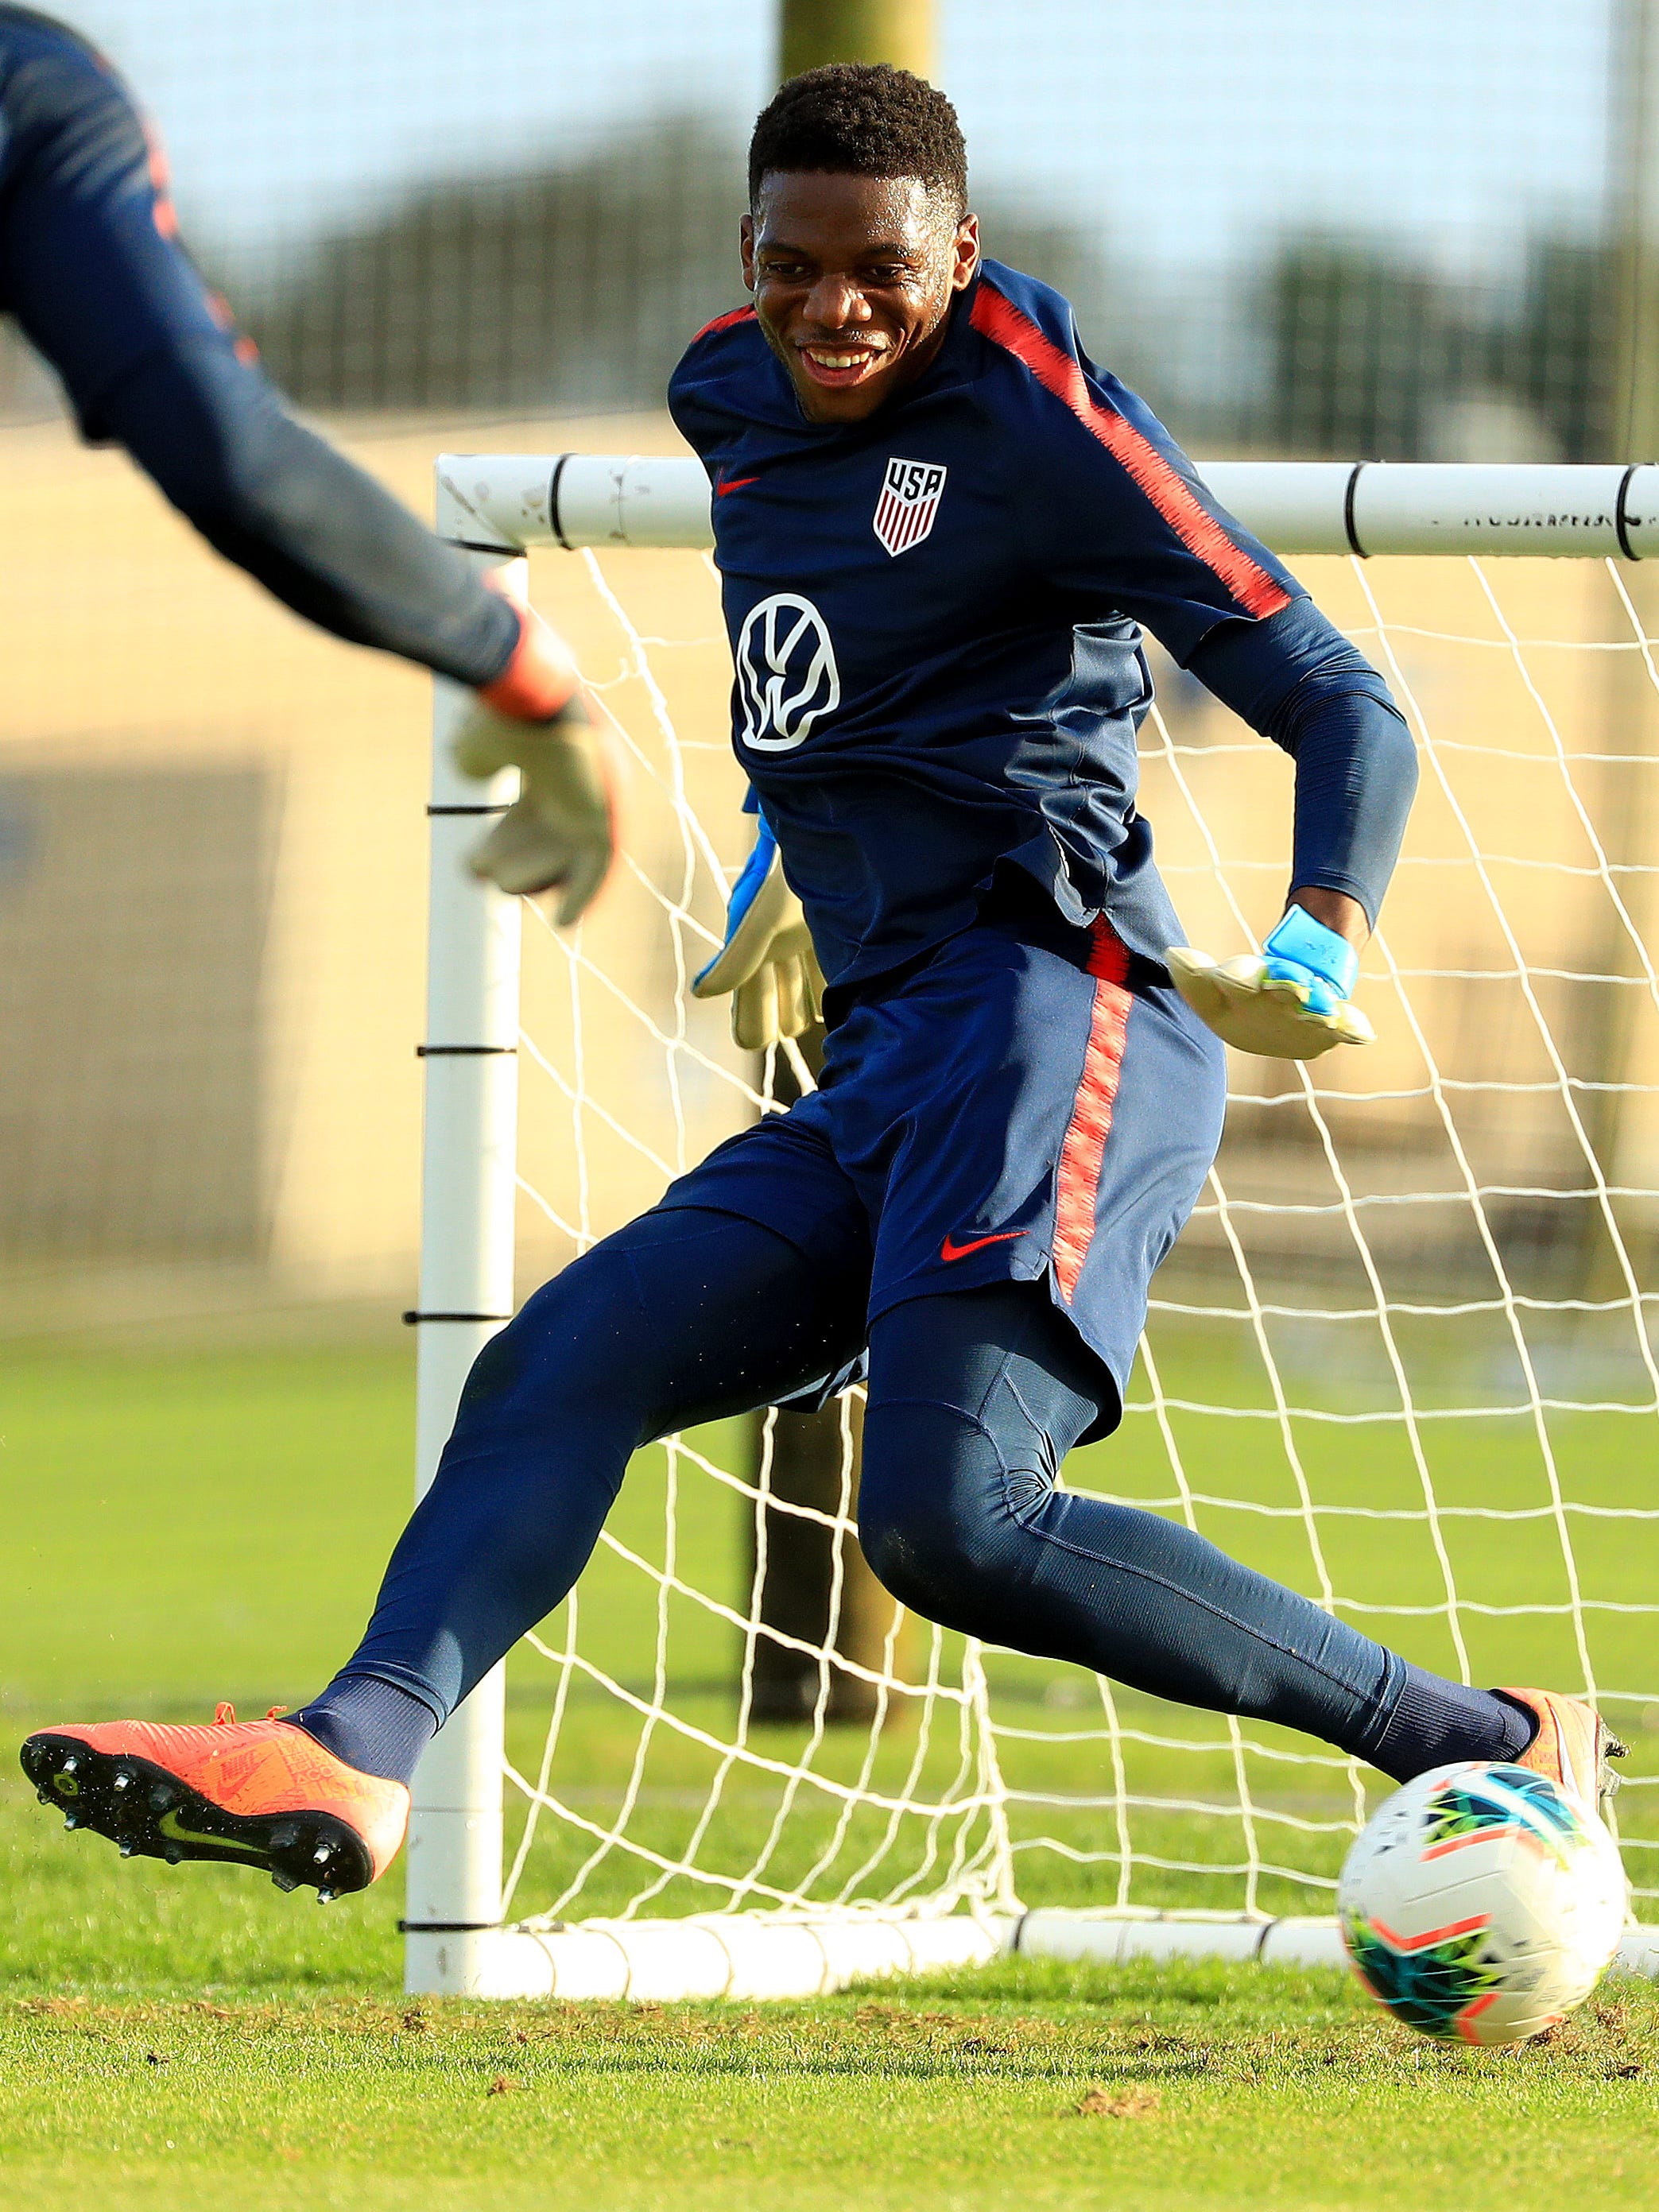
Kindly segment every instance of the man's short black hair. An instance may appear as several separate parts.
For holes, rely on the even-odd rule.
[[[814,172],[888,179],[914,177],[947,200],[957,221],[967,213],[967,156],[956,109],[945,94],[921,78],[889,64],[834,64],[803,73],[785,82],[757,120],[749,151],[749,184],[751,208],[767,174]]]

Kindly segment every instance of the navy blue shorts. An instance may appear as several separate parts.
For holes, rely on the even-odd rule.
[[[1192,1211],[1218,1146],[1224,1109],[1224,1048],[1154,969],[1130,955],[1103,920],[1087,930],[1055,926],[1036,944],[1018,927],[988,921],[948,940],[913,969],[866,988],[830,1030],[819,1090],[728,1140],[667,1190],[661,1207],[723,1211],[773,1230],[865,1301],[870,1320],[914,1297],[1009,1280],[1040,1281],[1108,1370],[1121,1402],[1145,1320],[1150,1280]],[[1091,1434],[1106,1434],[1120,1416],[1113,1403]]]

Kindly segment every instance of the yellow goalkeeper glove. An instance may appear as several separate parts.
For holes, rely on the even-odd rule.
[[[735,1042],[746,1050],[763,1050],[805,1032],[819,1018],[823,981],[801,905],[785,881],[776,842],[763,816],[756,846],[732,889],[727,911],[726,944],[691,983],[693,995],[702,1000],[732,994],[732,1030]]]
[[[554,921],[566,927],[580,917],[604,881],[614,853],[613,809],[603,753],[577,690],[575,667],[561,640],[532,611],[520,606],[521,642],[503,676],[479,693],[453,740],[453,757],[464,775],[487,781],[510,765],[520,770],[520,794],[468,858],[473,873],[514,896],[556,891]]]
[[[1253,1054],[1309,1060],[1340,1044],[1370,1044],[1376,1033],[1367,1017],[1350,1000],[1358,975],[1358,952],[1346,939],[1293,903],[1266,943],[1266,958],[1246,955],[1223,963],[1190,947],[1171,947],[1164,957],[1183,999],[1226,1043]]]

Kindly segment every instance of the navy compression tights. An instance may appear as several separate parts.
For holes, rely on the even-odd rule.
[[[1007,1284],[914,1300],[874,1323],[859,1515],[862,1547],[892,1595],[933,1620],[1026,1652],[1073,1662],[1138,1688],[1195,1705],[1285,1723],[1358,1753],[1402,1778],[1443,1759],[1510,1756],[1528,1741],[1527,1722],[1491,1695],[1439,1680],[1163,1516],[1059,1490],[1059,1464],[1113,1387],[1038,1285]],[[770,1401],[836,1370],[859,1348],[860,1287],[809,1266],[783,1238],[735,1216],[685,1211],[647,1215],[585,1255],[539,1291],[474,1365],[437,1479],[395,1549],[366,1638],[341,1675],[296,1720],[355,1765],[406,1780],[426,1739],[478,1679],[568,1593],[588,1559],[635,1449],[667,1431]]]

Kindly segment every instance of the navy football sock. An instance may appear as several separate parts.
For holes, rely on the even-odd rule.
[[[1532,1741],[1536,1727],[1534,1717],[1516,1703],[1492,1692],[1466,1686],[1403,1662],[1405,1677],[1400,1697],[1381,1738],[1368,1756],[1379,1769],[1401,1782],[1436,1766],[1465,1759],[1505,1761],[1518,1758]]]
[[[376,1676],[347,1674],[337,1676],[320,1696],[291,1717],[291,1724],[300,1727],[348,1765],[365,1773],[408,1784],[424,1748],[439,1727],[439,1717],[429,1705],[409,1691]]]

